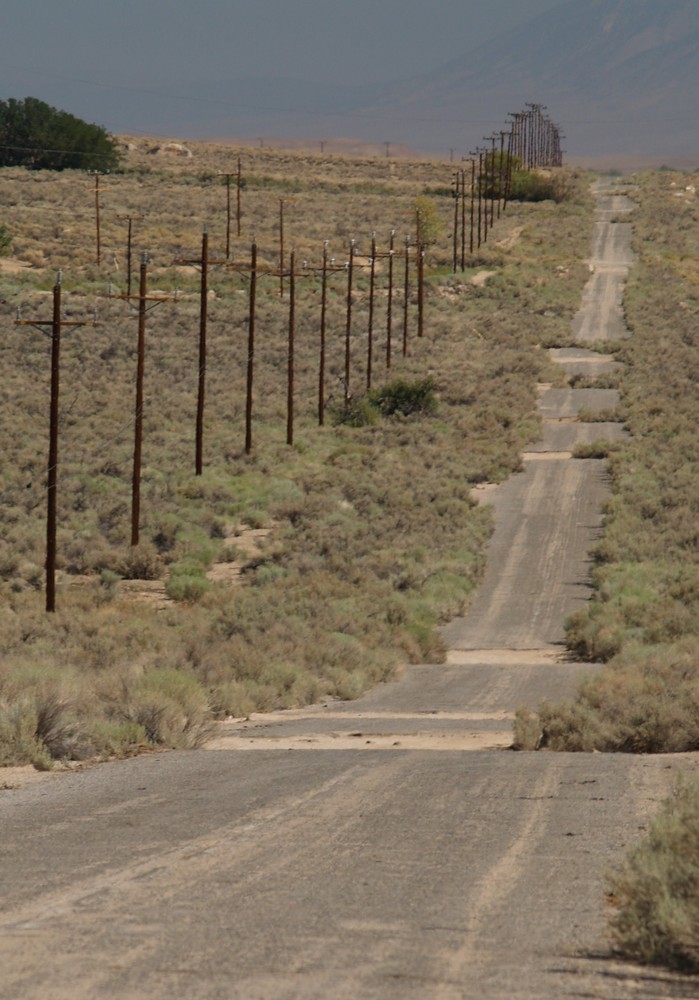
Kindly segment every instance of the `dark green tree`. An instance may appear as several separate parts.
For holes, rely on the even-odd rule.
[[[62,170],[67,168],[106,171],[115,169],[119,165],[120,155],[116,141],[103,127],[88,123],[64,111],[58,110],[32,96],[21,100],[12,98],[0,102],[0,166],[25,166],[31,169],[43,169]]]

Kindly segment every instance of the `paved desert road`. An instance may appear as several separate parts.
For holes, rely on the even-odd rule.
[[[206,750],[158,754],[60,776],[0,795],[0,997],[24,1000],[235,998],[241,1000],[420,1000],[698,997],[699,983],[656,971],[641,971],[610,959],[605,933],[604,872],[639,835],[669,788],[673,770],[696,767],[694,759],[508,752],[514,708],[570,693],[586,666],[561,661],[564,617],[587,598],[587,551],[598,530],[606,482],[602,463],[570,459],[570,449],[590,431],[574,421],[580,406],[609,408],[612,398],[541,387],[544,436],[526,456],[524,471],[484,498],[495,503],[496,523],[486,578],[469,615],[444,629],[450,652],[445,666],[416,666],[357,702],[279,714],[228,725]],[[582,347],[553,354],[570,371],[593,371],[611,363],[589,349],[591,340],[609,337],[629,260],[629,225],[613,221],[631,205],[601,191],[593,247],[595,270],[575,325]],[[611,435],[622,433],[617,425],[597,425]]]

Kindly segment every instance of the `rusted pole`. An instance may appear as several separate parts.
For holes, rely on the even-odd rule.
[[[46,561],[46,612],[55,612],[55,595],[57,500],[59,404],[60,360],[61,336],[63,327],[97,326],[97,322],[79,321],[63,322],[61,314],[61,302],[62,278],[60,269],[57,274],[53,292],[53,302],[52,317],[50,321],[42,321],[22,320],[18,314],[15,324],[32,326],[43,332],[43,327],[50,327],[51,347],[50,409],[49,416],[49,437],[47,474]]]
[[[57,487],[58,441],[60,363],[61,317],[61,274],[59,270],[53,290],[53,311],[52,326],[50,410],[49,443],[47,478],[48,487],[47,496],[46,561],[46,612],[55,612],[56,594],[55,580],[56,570],[57,525]]]
[[[388,283],[387,306],[387,326],[386,349],[386,368],[390,370],[392,359],[392,314],[393,292],[394,268],[394,252],[395,230],[391,230],[388,259]]]
[[[144,396],[143,392],[145,353],[145,328],[147,285],[147,270],[148,256],[144,252],[141,256],[138,316],[137,357],[136,390],[132,487],[131,536],[131,545],[136,547],[139,543],[140,502],[140,490],[142,455],[142,436]]]
[[[424,272],[425,246],[422,242],[418,248],[418,337],[423,337],[424,333]]]
[[[491,194],[490,203],[490,222],[491,230],[494,226],[495,216],[496,184],[496,165],[495,161],[496,147],[496,141],[495,136],[491,136],[491,142],[492,146],[491,151],[490,189]]]
[[[230,260],[231,236],[231,173],[225,173],[226,185],[226,259]]]
[[[128,219],[127,244],[127,295],[131,297],[132,287],[132,218],[130,215]]]
[[[504,179],[504,144],[506,132],[500,130],[500,154],[499,167],[498,190],[498,205],[497,216],[500,220],[503,207]]]
[[[350,242],[349,259],[347,267],[348,278],[347,285],[346,323],[345,344],[344,400],[345,407],[348,407],[350,400],[351,358],[352,305],[355,242],[352,238]]]
[[[487,243],[489,228],[489,209],[488,204],[489,176],[488,153],[486,148],[482,155],[482,163],[484,170],[484,179],[482,179],[483,189],[483,220],[484,230],[483,241]]]
[[[461,268],[462,274],[465,270],[466,223],[466,172],[464,168],[461,171]]]
[[[241,163],[240,157],[237,158],[237,199],[236,197],[237,204],[236,212],[237,222],[237,236],[240,237],[241,233],[241,220],[242,216],[241,207],[241,188],[242,184]]]
[[[251,249],[251,262],[250,275],[249,298],[248,338],[247,361],[246,410],[246,419],[245,448],[246,454],[250,454],[252,447],[252,411],[255,339],[255,319],[257,272],[257,243],[253,241]]]
[[[95,171],[94,175],[95,181],[95,211],[96,233],[96,262],[98,266],[101,264],[101,247],[100,224],[100,209],[99,186],[99,172]]]
[[[318,389],[318,420],[319,426],[324,426],[325,396],[326,341],[327,293],[328,246],[328,242],[324,240],[321,280],[321,303],[320,336],[319,378]]]
[[[479,165],[477,181],[478,199],[478,239],[477,243],[479,248],[481,247],[483,240],[483,165],[483,153],[480,149],[476,152],[479,158]]]
[[[423,335],[424,313],[424,246],[422,220],[419,209],[416,214],[417,232],[417,242],[416,246],[417,254],[417,297],[418,313],[417,334],[420,339]]]
[[[132,237],[134,220],[141,220],[145,217],[142,215],[130,215],[121,215],[117,216],[118,219],[127,221],[126,265],[127,288],[126,295],[127,299],[131,297],[132,289],[132,252],[133,242]]]
[[[203,436],[206,382],[207,350],[208,292],[208,233],[205,226],[202,237],[200,301],[199,352],[198,375],[198,387],[195,440],[195,475],[201,475],[203,470]]]
[[[474,239],[475,209],[475,158],[471,158],[471,174],[470,197],[470,241],[469,239],[470,254],[473,255],[474,251]],[[465,271],[465,262],[461,269]]]
[[[287,445],[292,446],[294,442],[294,375],[295,353],[295,255],[293,248],[290,255],[289,286],[289,318],[288,322],[287,397],[287,428],[286,441]]]
[[[408,235],[405,239],[404,266],[404,298],[403,321],[403,334],[402,351],[404,358],[408,353],[408,329],[409,307],[410,279],[409,271],[410,257],[410,238]]]
[[[507,148],[507,159],[505,181],[504,209],[506,209],[510,199],[511,191],[513,164],[514,130],[514,122],[508,135]]]
[[[461,182],[461,176],[464,171],[457,171],[454,177],[454,193],[453,191],[454,203],[453,236],[453,255],[452,270],[454,274],[457,272],[457,251],[459,227],[459,201],[462,195]],[[463,244],[463,236],[462,238],[462,246]]]
[[[372,233],[370,275],[369,307],[368,328],[367,357],[367,361],[366,380],[367,390],[371,390],[372,382],[373,352],[373,334],[374,312],[375,285],[376,265],[376,242],[375,233]]]
[[[284,296],[284,203],[284,199],[279,199],[279,265],[280,287],[279,293],[281,298]]]

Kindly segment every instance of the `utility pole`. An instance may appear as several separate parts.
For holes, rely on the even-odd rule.
[[[121,215],[116,218],[128,221],[127,232],[127,245],[126,262],[127,284],[127,295],[131,297],[132,287],[132,236],[133,220],[142,221],[146,216],[140,215],[129,215],[121,216]]]
[[[289,317],[288,324],[287,395],[287,429],[286,442],[288,446],[293,446],[294,440],[294,377],[295,355],[295,252],[292,248],[290,259],[289,282]]]
[[[394,247],[395,239],[395,230],[391,229],[388,256],[388,282],[387,305],[387,325],[386,348],[386,368],[390,371],[392,358],[392,314],[393,292],[394,266],[394,261],[395,251]]]
[[[406,236],[405,240],[404,259],[404,298],[403,321],[403,334],[402,353],[405,358],[408,353],[408,327],[409,305],[410,279],[409,281],[410,245],[410,237]]]
[[[256,296],[257,266],[257,243],[253,241],[251,253],[249,300],[248,345],[246,403],[246,422],[245,445],[246,454],[250,454],[252,446],[252,401],[255,339],[255,318]]]
[[[237,159],[237,188],[236,209],[237,231],[237,236],[241,237],[241,220],[242,216],[241,207],[241,192],[242,184],[241,161],[240,155]]]
[[[101,264],[101,245],[100,222],[100,198],[99,179],[103,172],[95,170],[89,172],[94,175],[95,221],[96,235],[96,262],[99,267]]]
[[[416,246],[417,258],[417,295],[418,313],[417,336],[422,338],[424,330],[424,265],[425,245],[423,239],[423,231],[421,214],[418,208],[416,215],[416,224],[417,242]]]
[[[377,251],[375,233],[372,233],[370,272],[370,282],[369,305],[367,357],[366,384],[368,391],[372,386],[373,344],[374,302],[375,296],[376,257]]]
[[[475,171],[475,159],[472,155],[471,160],[471,174],[470,197],[470,254],[473,255],[474,251],[474,234],[475,212],[475,186],[476,182]],[[465,270],[465,261],[463,253],[462,256],[462,271]]]
[[[228,172],[218,171],[219,175],[225,178],[226,190],[226,260],[230,260],[231,252],[231,179],[235,174]]]
[[[453,250],[452,271],[455,275],[457,271],[457,249],[459,233],[459,202],[462,195],[462,190],[461,177],[464,171],[457,171],[454,177],[453,188],[454,208],[453,231]],[[462,245],[463,243],[463,233],[462,235]]]
[[[164,302],[173,301],[169,296],[147,296],[147,277],[148,255],[146,251],[141,254],[139,289],[138,296],[124,295],[113,295],[110,290],[109,298],[122,299],[130,304],[135,299],[137,306],[138,323],[137,346],[136,397],[134,415],[134,444],[132,478],[131,533],[131,547],[138,546],[140,538],[140,493],[142,454],[144,396],[145,350],[146,320],[147,312]]]
[[[349,258],[347,266],[347,296],[345,346],[344,398],[344,404],[346,409],[348,408],[351,396],[350,389],[351,367],[351,349],[352,315],[353,277],[355,248],[355,240],[351,238],[349,249]]]
[[[56,587],[57,511],[58,467],[58,449],[61,333],[64,327],[97,326],[96,321],[65,322],[62,318],[61,292],[62,288],[62,273],[59,269],[53,289],[53,307],[51,320],[43,321],[27,321],[17,318],[16,325],[32,326],[43,333],[45,327],[50,327],[51,349],[51,363],[47,484],[46,557],[45,565],[46,577],[45,589],[46,595],[45,610],[49,613],[55,612],[56,604]]]
[[[195,475],[200,476],[203,471],[203,439],[207,359],[208,297],[208,275],[210,265],[224,265],[227,261],[217,260],[211,261],[209,257],[208,238],[207,226],[203,227],[201,254],[200,259],[176,259],[175,264],[186,264],[198,266],[201,274],[200,291],[199,353],[197,383],[198,387],[195,429]]]
[[[327,294],[328,250],[328,241],[324,240],[321,278],[321,304],[320,337],[319,377],[318,390],[318,420],[319,426],[324,426],[325,396],[326,339]]]
[[[285,199],[279,198],[279,255],[280,297],[284,297],[284,209]]]

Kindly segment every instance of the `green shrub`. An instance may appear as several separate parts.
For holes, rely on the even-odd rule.
[[[514,170],[512,174],[510,196],[510,201],[533,202],[540,202],[548,200],[559,202],[567,200],[571,195],[571,190],[566,180],[562,175],[556,174],[548,175],[519,170]]]
[[[699,972],[699,781],[677,784],[670,799],[652,823],[645,839],[630,852],[622,868],[610,876],[610,899],[616,909],[611,921],[612,936],[616,947],[621,954],[647,964],[660,964],[687,972]]]
[[[166,595],[173,600],[186,603],[197,603],[211,588],[211,584],[204,574],[203,570],[197,567],[188,565],[173,569],[166,583]]]
[[[369,393],[369,401],[385,416],[390,416],[398,414],[405,416],[434,414],[437,407],[435,393],[434,380],[429,376],[422,379],[413,380],[397,379],[380,388],[373,390]]]

